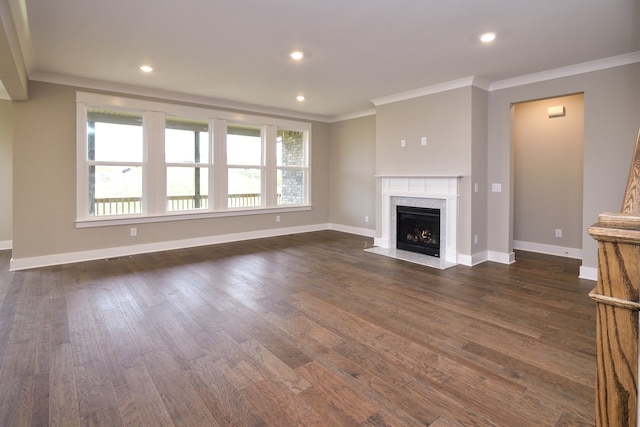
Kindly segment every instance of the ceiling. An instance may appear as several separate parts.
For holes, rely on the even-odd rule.
[[[36,80],[83,79],[204,97],[325,117],[335,117],[373,108],[371,100],[471,76],[494,82],[572,65],[640,51],[640,0],[544,0],[526,1],[502,0],[190,0],[182,2],[174,0],[7,0],[13,9],[22,8],[21,46],[30,78]],[[484,46],[477,37],[485,31],[497,32],[497,40]],[[304,59],[296,63],[287,55],[294,49],[305,53]],[[145,74],[138,69],[143,63],[155,67],[153,73]],[[299,93],[307,97],[303,103],[295,100]]]

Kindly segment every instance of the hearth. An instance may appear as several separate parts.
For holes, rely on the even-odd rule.
[[[397,225],[396,242],[397,249],[405,250],[424,254],[436,257],[440,257],[440,209],[406,206],[397,205],[396,208],[396,221]]]

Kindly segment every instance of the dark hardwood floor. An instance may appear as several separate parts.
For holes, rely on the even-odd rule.
[[[595,306],[587,296],[595,283],[578,279],[579,261],[519,251],[516,263],[510,266],[487,262],[472,268],[461,266],[442,271],[364,252],[373,242],[368,238],[331,231],[318,232],[7,273],[11,251],[0,251],[0,425],[5,426],[74,426],[78,425],[135,426],[298,426],[570,426],[594,425],[595,340]]]

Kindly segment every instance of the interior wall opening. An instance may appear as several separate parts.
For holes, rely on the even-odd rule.
[[[583,167],[584,139],[584,93],[512,104],[512,136],[514,181],[513,186],[513,248],[582,259]]]

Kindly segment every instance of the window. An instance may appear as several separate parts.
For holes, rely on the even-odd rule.
[[[88,215],[97,216],[119,214],[139,214],[142,210],[143,144],[143,122],[142,115],[138,113],[98,109],[93,108],[88,110],[87,117],[86,163],[88,179]]]
[[[263,151],[262,132],[260,127],[232,124],[227,125],[226,145],[228,174],[227,178],[228,184],[228,208],[261,206],[262,199]]]
[[[277,135],[277,156],[276,160],[277,168],[277,183],[278,205],[300,205],[305,203],[306,192],[307,158],[305,150],[306,145],[305,140],[305,133],[301,131],[283,130],[278,130]]]
[[[309,209],[309,162],[310,124],[288,120],[277,119],[150,101],[77,92],[78,151],[77,224],[81,227],[150,221],[154,218],[175,219],[227,215],[264,212],[270,210],[294,210]]]
[[[167,211],[178,211],[207,209],[209,192],[208,188],[210,170],[208,122],[174,117],[167,117],[165,121],[165,151]]]

